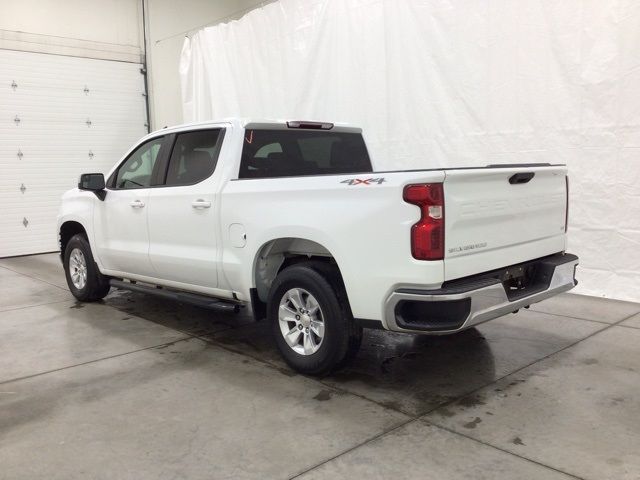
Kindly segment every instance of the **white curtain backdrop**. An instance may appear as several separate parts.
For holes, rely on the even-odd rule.
[[[640,301],[640,2],[636,0],[517,0],[458,1],[434,0],[281,0],[251,12],[238,21],[206,28],[185,40],[180,67],[185,122],[234,116],[341,121],[363,126],[376,169],[391,169],[475,166],[493,163],[539,162],[566,163],[570,169],[571,196],[570,219],[570,251],[581,256],[579,293]]]

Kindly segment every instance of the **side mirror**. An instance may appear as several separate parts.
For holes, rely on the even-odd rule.
[[[79,190],[85,190],[94,192],[99,199],[103,201],[106,195],[105,187],[106,188],[104,176],[102,173],[87,173],[81,174],[78,186]]]

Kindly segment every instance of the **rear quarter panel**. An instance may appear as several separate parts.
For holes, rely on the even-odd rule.
[[[229,181],[223,189],[221,211],[224,274],[231,288],[240,291],[248,298],[248,290],[255,285],[254,268],[257,254],[266,243],[277,238],[299,238],[314,241],[329,251],[336,260],[343,276],[353,314],[357,318],[383,320],[383,303],[390,291],[399,286],[429,285],[438,286],[443,282],[443,261],[426,262],[413,259],[410,250],[410,228],[420,217],[418,207],[404,203],[401,192],[406,184],[420,182],[442,182],[445,176],[442,171],[429,172],[404,172],[237,180]],[[246,246],[233,247],[229,232],[231,224],[241,224],[246,234]],[[350,179],[384,178],[384,182],[344,182]]]

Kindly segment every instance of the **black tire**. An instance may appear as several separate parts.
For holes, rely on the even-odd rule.
[[[288,267],[278,274],[271,287],[267,307],[267,318],[271,325],[278,349],[289,366],[300,373],[311,375],[325,375],[342,367],[357,354],[362,338],[362,328],[356,325],[353,319],[340,275],[335,267],[321,262],[304,262]],[[286,342],[280,329],[278,314],[281,299],[291,288],[301,288],[312,294],[320,306],[324,322],[324,336],[319,348],[315,353],[308,355],[297,353]]]
[[[338,269],[332,264],[321,262],[303,262],[302,265],[307,265],[321,273],[331,284],[335,291],[341,306],[346,309],[346,315],[349,320],[347,324],[349,328],[349,340],[346,353],[343,359],[337,364],[333,370],[338,370],[349,364],[350,361],[356,357],[360,349],[363,338],[363,328],[355,323],[351,310],[343,280]]]
[[[99,300],[105,297],[108,293],[110,289],[109,279],[100,273],[94,260],[88,240],[84,234],[75,234],[69,241],[66,246],[64,254],[64,267],[66,279],[69,289],[75,298],[84,302],[90,302]],[[78,249],[83,254],[86,265],[86,284],[81,288],[77,288],[74,284],[71,275],[70,258],[74,249]]]

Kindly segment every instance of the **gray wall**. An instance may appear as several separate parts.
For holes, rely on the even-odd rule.
[[[253,8],[269,2],[254,0],[184,0],[180,1],[170,0],[146,0],[147,23],[147,48],[149,77],[150,107],[153,130],[182,122],[182,109],[178,65],[185,34],[205,26],[238,18]]]
[[[142,5],[140,0],[0,0],[0,48],[14,50],[18,50],[133,62],[142,62]]]

